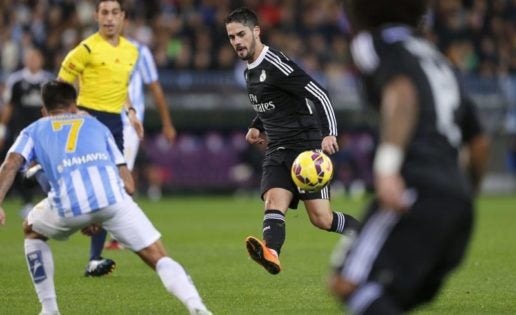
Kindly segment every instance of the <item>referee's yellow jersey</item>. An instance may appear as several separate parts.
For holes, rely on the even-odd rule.
[[[102,38],[99,33],[95,33],[83,41],[66,56],[61,66],[58,77],[72,84],[79,76],[79,93],[77,103],[81,106],[98,111],[113,113],[121,113],[124,104],[127,98],[128,88],[131,75],[138,58],[138,48],[124,37],[120,37],[118,46],[115,47]]]

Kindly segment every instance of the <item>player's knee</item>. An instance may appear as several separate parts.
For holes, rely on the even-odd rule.
[[[330,216],[323,214],[313,214],[315,215],[310,215],[310,222],[315,226],[323,230],[330,230],[332,225],[332,220],[333,220],[332,216]]]
[[[329,288],[332,293],[338,298],[343,301],[347,300],[352,294],[356,289],[357,287],[355,284],[345,279],[344,279],[337,274],[335,274],[330,277],[329,284]]]
[[[32,229],[32,225],[29,224],[27,220],[24,220],[22,224],[22,228],[26,239],[27,237],[31,235],[35,232]]]
[[[143,249],[136,253],[152,268],[155,269],[157,262],[162,258],[166,256],[166,252],[160,240],[158,240],[149,246]]]
[[[29,222],[25,219],[22,224],[22,228],[24,233],[25,239],[38,239],[47,240],[47,238],[36,232],[32,230],[32,225],[28,223]]]

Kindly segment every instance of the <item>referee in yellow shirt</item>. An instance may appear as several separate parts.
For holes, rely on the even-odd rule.
[[[143,127],[130,103],[128,96],[128,87],[131,75],[139,57],[137,47],[121,35],[125,15],[122,0],[96,0],[96,18],[99,28],[98,32],[88,37],[67,54],[62,64],[58,75],[59,79],[73,84],[78,78],[79,84],[79,91],[77,103],[79,108],[89,113],[107,126],[111,131],[119,149],[123,153],[123,125],[120,114],[124,109],[139,138],[143,138]],[[109,273],[115,268],[115,262],[110,259],[103,259],[101,255],[107,232],[103,230],[91,238],[90,259],[85,272],[85,276],[101,276]],[[121,175],[124,179],[128,193],[132,194],[135,188],[133,178],[126,168],[126,173]]]

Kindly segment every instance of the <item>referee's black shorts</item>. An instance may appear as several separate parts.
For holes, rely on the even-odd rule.
[[[91,109],[86,107],[78,106],[79,109],[87,112],[91,115],[95,117],[106,126],[110,130],[119,149],[123,154],[124,150],[123,127],[122,117],[121,119],[121,114],[104,112]]]
[[[330,199],[330,192],[329,185],[317,192],[311,193],[299,190],[291,178],[291,167],[297,155],[305,150],[279,149],[266,155],[263,162],[263,167],[261,183],[261,194],[262,198],[267,191],[273,188],[282,188],[291,191],[294,196],[289,206],[292,209],[296,209],[300,200]]]
[[[471,236],[474,215],[472,201],[462,197],[450,196],[440,192],[418,191],[416,202],[406,214],[401,215],[379,209],[376,200],[371,204],[365,221],[341,269],[342,276],[357,283],[378,283],[382,285],[384,294],[395,300],[406,311],[420,304],[431,300],[439,290],[447,274],[461,262]]]

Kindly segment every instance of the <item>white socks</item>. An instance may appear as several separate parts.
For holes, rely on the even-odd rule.
[[[204,305],[198,292],[190,278],[181,265],[169,257],[163,257],[156,263],[156,270],[163,284],[167,291],[178,298],[188,309],[191,312],[196,309],[202,310],[206,310],[206,306]]]
[[[24,244],[26,259],[29,271],[39,300],[42,306],[41,314],[59,314],[54,283],[54,266],[52,253],[47,243],[38,239],[25,239]],[[187,308],[192,314],[195,310],[208,311],[193,283],[181,265],[169,257],[163,257],[156,263],[156,271],[167,291],[179,299]]]
[[[54,282],[54,266],[52,253],[47,243],[39,239],[25,239],[24,244],[27,265],[39,300],[42,305],[42,313],[57,314],[59,313],[57,303]]]

